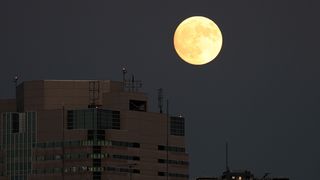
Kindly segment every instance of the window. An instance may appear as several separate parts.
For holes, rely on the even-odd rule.
[[[179,160],[168,160],[168,164],[181,165],[188,165],[189,163],[187,161]],[[163,164],[167,162],[167,160],[165,159],[158,159],[158,163],[159,163]]]
[[[105,140],[105,130],[88,130],[88,134],[87,136],[88,140],[92,140],[92,141],[96,143],[94,144],[98,144],[98,142],[101,144],[100,142]]]
[[[84,110],[70,110],[66,113],[68,113],[67,118],[67,128],[70,129],[120,129],[120,111],[115,111],[100,109],[86,109]]]
[[[106,169],[107,171],[114,172],[128,173],[131,172],[135,174],[140,174],[140,170],[139,169],[135,169],[125,168],[113,167],[107,166]]]
[[[129,103],[129,110],[136,111],[141,111],[146,112],[146,101],[134,100],[130,100]]]
[[[67,129],[73,129],[73,124],[74,118],[73,111],[68,111],[67,114]]]
[[[126,147],[139,148],[140,148],[140,144],[138,143],[127,142],[119,141],[111,141],[112,146]]]
[[[17,113],[13,113],[12,116],[12,133],[19,133],[19,114]]]
[[[121,155],[112,155],[112,158],[117,159],[130,160],[139,161],[140,159],[140,157],[136,156]]]
[[[181,147],[168,146],[168,147],[162,145],[158,145],[158,150],[162,151],[166,151],[168,148],[168,151],[175,152],[185,152],[185,148]]]
[[[181,116],[177,117],[171,117],[170,120],[170,134],[173,135],[180,136],[184,136],[185,134],[185,126],[184,128],[185,124],[184,121],[185,121],[183,117]]]
[[[101,180],[101,173],[102,169],[98,168],[100,169],[95,169],[93,173],[93,180]]]
[[[61,155],[55,155],[54,159],[57,160],[61,160],[62,159]]]
[[[169,172],[168,175],[171,177],[183,178],[187,178],[190,176],[186,174],[172,173]],[[168,174],[165,172],[158,172],[158,176],[165,176]]]

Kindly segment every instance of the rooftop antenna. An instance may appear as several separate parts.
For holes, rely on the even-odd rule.
[[[17,89],[19,77],[20,76],[16,75],[14,77],[13,83],[14,81],[14,96],[16,100],[17,103]],[[18,106],[16,106],[16,109],[18,113]]]
[[[123,87],[125,87],[126,75],[127,71],[125,67],[122,68],[123,80]]]
[[[15,87],[17,87],[18,83],[19,76],[17,75],[15,75],[14,78],[13,83],[14,81]]]
[[[131,91],[134,91],[135,87],[134,85],[135,81],[133,73],[131,76],[131,89],[132,87]]]
[[[163,90],[164,89],[160,88],[158,90],[158,105],[161,115],[163,112]]]
[[[137,92],[140,90],[138,89],[142,87],[142,81],[140,80],[135,80],[135,78],[133,74],[132,75],[130,80],[126,80],[125,78],[124,83],[124,90],[127,90],[132,92],[136,91]]]
[[[127,70],[124,66],[122,69],[123,77],[123,88],[124,92],[126,90],[133,92],[136,91],[136,92],[140,90],[138,89],[142,87],[142,81],[140,80],[135,80],[135,78],[133,74],[131,75],[131,79],[127,80],[126,78]]]
[[[226,171],[229,172],[230,171],[228,161],[229,160],[228,157],[229,159],[228,154],[229,156],[228,147],[228,142],[226,142]]]

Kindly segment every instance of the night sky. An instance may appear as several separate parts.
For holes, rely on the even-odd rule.
[[[41,0],[37,1],[25,0],[0,0],[0,98],[13,97],[14,91],[12,80],[17,72],[21,77],[21,81],[43,79],[101,79],[122,80],[122,66],[127,67],[129,74],[133,73],[136,79],[142,80],[144,85],[142,90],[148,93],[152,111],[157,111],[157,89],[162,87],[170,101],[170,110],[172,114],[182,113],[186,119],[187,148],[190,155],[190,177],[210,175],[219,176],[225,168],[225,141],[229,142],[231,169],[248,169],[260,178],[266,172],[270,172],[272,176],[287,176],[294,180],[319,179],[320,165],[320,70],[319,46],[320,38],[320,1],[268,0],[263,1],[251,0],[195,0],[191,1],[181,0],[129,0],[125,1],[117,0],[73,0]],[[192,66],[179,59],[173,47],[173,35],[176,27],[183,19],[194,15],[201,15],[213,19],[221,28],[224,39],[222,51],[215,61],[203,66]]]

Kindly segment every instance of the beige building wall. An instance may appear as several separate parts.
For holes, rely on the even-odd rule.
[[[15,112],[16,110],[16,100],[14,99],[0,99],[0,112]]]
[[[113,155],[139,156],[140,160],[131,160],[115,159],[111,157],[101,159],[101,166],[105,167],[109,166],[122,167],[126,167],[130,164],[134,163],[133,169],[140,169],[140,174],[132,173],[132,179],[137,180],[165,180],[166,176],[158,176],[158,172],[166,172],[166,163],[158,163],[158,159],[166,159],[166,151],[158,150],[158,145],[166,145],[166,136],[168,124],[166,115],[153,112],[148,112],[148,99],[145,93],[124,91],[122,82],[118,82],[106,80],[41,80],[37,81],[30,81],[24,82],[17,87],[17,102],[19,111],[33,111],[37,112],[37,143],[44,143],[68,141],[87,141],[88,130],[84,129],[66,129],[67,125],[67,110],[87,109],[90,102],[90,82],[95,82],[99,84],[99,93],[96,92],[96,103],[102,109],[120,111],[120,130],[112,129],[105,130],[105,139],[109,141],[135,142],[140,144],[140,148],[121,147],[111,146],[101,146],[101,153]],[[92,159],[88,158],[83,159],[65,160],[36,160],[32,163],[34,169],[71,167],[92,166]],[[88,146],[40,148],[36,146],[33,151],[34,158],[44,156],[53,155],[51,156],[76,153],[85,153],[89,154],[93,152],[93,147]],[[30,179],[45,179],[49,180],[58,179],[62,179],[63,175],[67,180],[92,179],[92,172],[70,172],[66,173],[36,174],[30,176]],[[116,180],[124,179],[128,180],[130,173],[122,172],[115,172],[103,171],[101,179]],[[185,137],[169,135],[169,146],[185,148]],[[169,164],[169,172],[188,175],[188,165]],[[147,106],[145,112],[129,110],[131,100],[145,101]],[[188,162],[188,154],[185,152],[169,152],[169,159]],[[15,110],[15,102],[12,100],[4,102],[0,101],[0,111]],[[170,177],[169,180],[180,180],[189,178],[175,177]]]

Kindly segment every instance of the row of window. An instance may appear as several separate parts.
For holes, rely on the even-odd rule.
[[[140,170],[138,169],[123,168],[119,167],[111,167],[110,166],[106,167],[106,169],[107,171],[116,172],[128,173],[132,172],[130,173],[140,174]]]
[[[187,178],[190,176],[186,174],[174,173],[168,173],[168,176],[173,177],[183,178]],[[165,172],[158,172],[158,176],[167,176],[167,173]]]
[[[127,142],[117,141],[112,141],[112,146],[127,147],[140,148],[140,144],[138,143]]]
[[[115,159],[131,160],[136,161],[140,161],[140,157],[139,156],[135,156],[121,155],[112,155],[112,158]]]
[[[15,179],[21,179],[27,175],[31,170],[31,166],[32,158],[31,160],[32,152],[32,146],[36,139],[36,124],[37,116],[35,112],[16,113],[14,112],[7,112],[3,114],[3,118],[1,122],[1,126],[3,127],[3,131],[0,131],[0,136],[2,137],[1,148],[5,153],[3,157],[2,157],[4,161],[3,166],[6,171],[2,174],[11,175]]]
[[[107,153],[67,153],[65,154],[65,158],[66,160],[81,159],[91,158],[94,159],[101,159],[113,157],[111,158],[115,159],[130,160],[139,161],[141,157],[137,156],[119,155],[116,154],[112,155],[111,155]],[[62,160],[62,155],[37,155],[39,156],[35,156],[34,159],[36,161],[57,160]]]
[[[89,172],[100,172],[107,171],[125,173],[133,173],[140,174],[140,170],[138,169],[134,169],[118,167],[109,167],[111,166],[103,167],[96,167],[80,166],[78,167],[74,166],[72,167],[64,168],[64,173],[70,173]],[[63,168],[43,168],[39,169],[35,169],[33,170],[33,174],[48,174],[61,173],[63,172]]]
[[[33,159],[35,161],[39,161],[54,160],[60,160],[62,159],[62,155],[37,155],[39,156],[34,156]]]
[[[82,141],[75,140],[77,141],[69,141],[61,142],[63,141],[55,142],[49,142],[37,143],[32,146],[35,148],[60,148],[64,146],[65,147],[77,147],[81,145],[82,143]]]
[[[168,164],[181,165],[187,165],[190,164],[186,161],[178,160],[169,160],[167,161],[166,159],[158,159],[158,163],[167,163],[168,162]]]
[[[114,167],[110,166],[104,167],[96,167],[82,166],[78,166],[80,167],[72,166],[74,167],[63,168],[65,169],[56,167],[52,168],[45,168],[33,169],[32,173],[35,174],[50,174],[61,173],[64,171],[64,173],[71,173],[90,172],[101,172],[106,171],[122,173],[131,173],[140,174],[140,170],[139,169],[135,169],[119,167]],[[186,174],[173,173],[169,173],[168,175],[171,177],[186,178],[190,177]],[[166,176],[167,174],[166,172],[158,172],[158,176]],[[6,174],[0,174],[2,176]]]
[[[112,146],[123,147],[140,148],[140,143],[132,142],[115,141],[105,140],[96,141],[88,140],[80,140],[76,141],[68,141],[64,142],[64,146],[66,147],[70,147],[89,146]],[[38,148],[61,148],[63,144],[62,142],[47,142],[45,143],[37,143],[35,146]],[[158,145],[158,150],[162,151],[166,151],[167,150],[171,152],[185,152],[185,148],[183,147],[167,146],[169,147],[162,145]]]
[[[36,120],[36,113],[34,112],[17,113],[13,112],[5,112],[7,113],[3,113],[3,121],[4,119],[3,127],[6,127],[6,134],[23,133],[27,133],[25,132],[30,131],[34,132],[36,124],[35,122]]]
[[[56,142],[46,142],[34,144],[33,146],[39,148],[60,148],[64,146],[65,147],[70,147],[89,146],[112,146],[125,147],[140,148],[140,144],[135,142],[127,142],[119,141],[101,140],[97,141],[91,140],[77,140],[75,141]]]
[[[47,174],[60,173],[62,172],[62,168],[44,168],[40,169],[33,169],[32,173],[35,174]]]
[[[9,173],[15,172],[19,172],[21,174],[26,173],[30,171],[31,171],[31,162],[7,162],[6,164],[7,170],[3,173],[11,174]]]
[[[140,144],[139,143],[131,142],[116,141],[104,140],[97,141],[87,140],[83,140],[79,141],[68,141],[64,142],[65,147],[70,147],[89,146],[112,146],[123,147],[140,148]],[[162,145],[158,145],[158,150],[162,151],[166,151],[167,150],[171,152],[185,152],[185,148],[183,147],[167,146],[169,147]],[[49,142],[45,143],[37,143],[36,147],[37,146],[39,148],[61,148],[63,143],[61,142]]]
[[[11,179],[16,180],[26,180],[28,176],[29,175],[26,174],[22,175],[13,175],[12,174]],[[1,177],[1,172],[0,175]]]
[[[108,158],[112,157],[113,159],[130,160],[136,161],[140,161],[140,157],[139,156],[119,155],[117,154],[111,155],[107,153],[67,153],[65,154],[65,158],[66,160],[83,159],[89,158],[96,159],[101,159]],[[35,156],[34,159],[36,161],[58,160],[62,160],[62,155],[38,155],[40,156]],[[190,164],[186,161],[178,160],[168,160],[168,164],[182,165],[186,165]],[[158,159],[158,163],[167,163],[167,160],[165,159]]]
[[[115,111],[93,108],[95,109],[75,110],[69,110],[67,113],[67,128],[70,129],[120,129],[120,113],[119,111]]]
[[[185,152],[185,148],[181,147],[169,146],[159,145],[158,148],[158,150],[164,151],[168,151],[167,150],[171,152]]]

